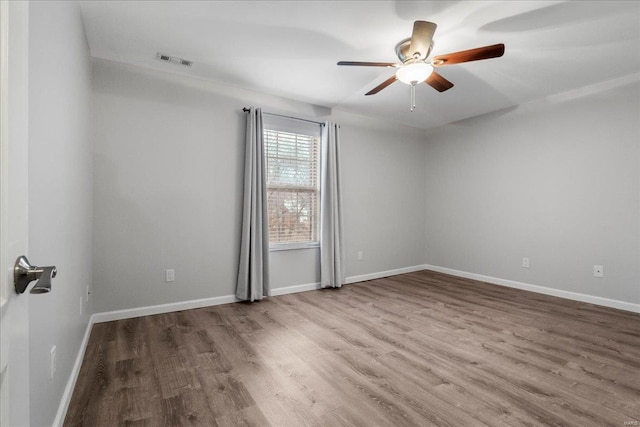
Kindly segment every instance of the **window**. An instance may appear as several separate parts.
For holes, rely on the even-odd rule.
[[[265,117],[264,134],[268,215],[269,239],[273,249],[287,249],[301,244],[305,246],[319,241],[319,166],[320,126],[274,117]]]

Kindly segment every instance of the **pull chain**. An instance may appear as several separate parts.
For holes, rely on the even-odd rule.
[[[416,81],[412,81],[414,82],[411,82],[411,106],[410,111],[412,112],[414,111],[416,107],[415,94],[415,90],[417,82]]]

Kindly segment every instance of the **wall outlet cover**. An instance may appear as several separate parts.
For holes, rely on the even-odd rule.
[[[596,277],[600,278],[604,277],[604,267],[600,265],[594,265],[593,275]]]

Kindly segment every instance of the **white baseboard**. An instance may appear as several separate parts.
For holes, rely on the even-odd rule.
[[[422,265],[414,266],[373,273],[362,275],[346,277],[345,280],[345,284],[350,284],[386,277],[424,270],[426,266]],[[320,282],[306,284],[272,289],[271,294],[274,296],[321,289],[321,285]]]
[[[94,323],[99,323],[151,315],[167,313],[171,312],[211,306],[241,301],[233,295],[216,297],[185,301],[142,307],[98,313],[93,314]]]
[[[52,427],[62,427],[68,408],[82,364],[94,321],[93,322],[93,314],[89,319],[78,353],[71,372],[63,393],[56,416],[53,423]]]
[[[92,317],[94,323],[98,323],[144,316],[218,305],[241,301],[233,295],[227,295],[225,296],[186,301],[150,306],[99,313],[94,314]],[[348,284],[406,273],[423,270],[426,268],[422,265],[414,266],[362,275],[347,277],[345,283]],[[320,289],[320,282],[271,289],[271,295],[275,296]]]
[[[271,296],[275,296],[288,294],[308,291],[320,289],[320,282],[316,282],[314,283],[304,284],[285,287],[277,288],[271,290]]]
[[[348,284],[376,279],[402,274],[414,272],[423,270],[427,267],[424,265],[418,265],[414,266],[407,267],[391,270],[373,273],[355,276],[347,277],[345,283]]]
[[[424,269],[489,283],[548,295],[578,301],[619,309],[632,312],[640,313],[640,304],[636,304],[632,303],[579,293],[551,288],[487,276],[448,268],[429,265],[424,265]]]

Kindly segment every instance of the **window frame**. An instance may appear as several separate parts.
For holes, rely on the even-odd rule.
[[[265,114],[263,118],[263,128],[265,163],[266,168],[268,163],[267,156],[268,151],[266,135],[267,131],[284,132],[288,133],[308,136],[313,138],[317,138],[317,166],[315,189],[311,190],[305,186],[298,187],[294,186],[282,186],[282,188],[290,188],[293,190],[300,190],[315,193],[316,197],[317,212],[315,224],[315,234],[316,240],[289,242],[276,242],[269,240],[269,251],[281,251],[319,248],[320,244],[320,204],[321,200],[320,187],[320,176],[322,145],[322,124],[301,119],[291,118],[274,115]],[[268,192],[270,187],[268,181],[264,184]],[[272,187],[278,187],[277,184]]]

